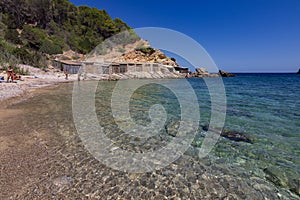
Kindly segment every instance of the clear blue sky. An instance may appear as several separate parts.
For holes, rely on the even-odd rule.
[[[119,17],[133,28],[148,27],[160,27],[172,29],[183,33],[193,38],[203,46],[215,61],[219,68],[233,72],[296,72],[300,67],[300,0],[190,0],[181,1],[171,0],[152,0],[148,1],[142,0],[70,0],[76,5],[86,5],[106,10],[113,18]]]

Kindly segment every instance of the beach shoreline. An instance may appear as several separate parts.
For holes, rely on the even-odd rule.
[[[29,98],[33,96],[36,91],[42,88],[49,87],[55,87],[60,84],[73,82],[76,80],[75,75],[67,80],[63,77],[59,77],[54,75],[44,75],[40,76],[26,76],[22,77],[22,81],[17,82],[13,83],[12,82],[8,83],[4,82],[0,83],[0,108],[4,108],[14,103],[20,102]]]

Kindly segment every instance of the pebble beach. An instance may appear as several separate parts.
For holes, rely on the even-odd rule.
[[[65,75],[61,72],[56,71],[52,70],[52,71],[45,72],[42,70],[25,65],[21,65],[20,67],[24,69],[28,69],[31,75],[21,76],[21,80],[20,80],[13,82],[6,83],[7,77],[6,73],[4,70],[0,75],[0,77],[4,77],[4,81],[0,82],[0,102],[2,102],[6,100],[12,100],[16,97],[20,97],[28,95],[30,95],[31,92],[36,89],[41,88],[66,82],[71,82],[75,80],[77,80],[77,75],[69,75],[68,80],[65,79]]]

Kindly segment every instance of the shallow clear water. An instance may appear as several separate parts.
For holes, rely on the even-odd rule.
[[[248,135],[252,140],[253,144],[232,141],[221,137],[208,158],[214,160],[222,160],[224,165],[237,165],[256,176],[265,177],[263,170],[267,168],[282,180],[282,185],[286,187],[292,180],[299,188],[300,170],[300,147],[299,143],[300,139],[300,87],[300,76],[295,74],[239,74],[234,78],[223,78],[226,91],[227,101],[227,113],[225,126],[225,130],[242,132]],[[167,123],[178,120],[180,120],[180,105],[177,98],[171,90],[160,85],[161,81],[157,80],[157,84],[152,84],[141,87],[133,93],[130,103],[130,114],[137,124],[147,125],[151,121],[149,117],[148,112],[152,105],[157,104],[162,104],[168,114]],[[122,131],[118,129],[118,125],[114,123],[110,107],[111,93],[116,83],[104,82],[99,82],[96,98],[96,105],[101,125],[105,127],[108,134],[112,129],[117,135]],[[205,135],[205,131],[202,130],[201,126],[209,124],[210,118],[211,101],[207,87],[203,79],[188,79],[189,82],[193,88],[198,98],[198,102],[190,102],[191,104],[198,103],[201,111],[201,118],[197,136],[193,144],[196,147],[201,147],[201,143]],[[171,84],[180,87],[185,80],[167,80],[167,84]],[[215,79],[208,79],[207,81],[212,85]],[[124,139],[118,142],[124,145]],[[190,101],[187,95],[185,101]]]
[[[299,179],[300,149],[299,140],[300,142],[300,90],[299,86],[300,80],[300,76],[295,74],[240,74],[238,77],[230,79],[223,79],[226,89],[228,101],[226,123],[225,128],[244,131],[254,138],[254,144],[250,146],[244,146],[238,149],[239,153],[234,156],[229,154],[228,156],[234,159],[243,157],[246,161],[244,167],[250,167],[253,165],[261,167],[276,166],[280,168],[282,172],[290,172],[295,177]]]

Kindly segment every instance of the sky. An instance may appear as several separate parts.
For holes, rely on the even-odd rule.
[[[196,41],[204,48],[219,68],[231,72],[297,72],[300,67],[300,0],[187,0],[183,1],[169,0],[152,0],[148,1],[142,0],[70,0],[76,5],[86,5],[106,10],[112,18],[120,18],[132,28],[155,27],[165,28],[174,30],[184,34]]]

